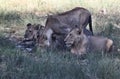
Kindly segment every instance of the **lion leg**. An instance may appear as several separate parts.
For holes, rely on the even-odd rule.
[[[86,47],[81,47],[79,51],[79,55],[86,54]]]
[[[111,39],[107,39],[106,46],[106,52],[110,52],[112,50],[113,42]]]

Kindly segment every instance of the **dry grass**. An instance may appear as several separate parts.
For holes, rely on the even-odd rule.
[[[71,9],[75,7],[82,6],[80,7],[84,7],[90,9],[94,11],[100,11],[98,10],[105,8],[103,9],[107,9],[108,12],[111,12],[111,10],[116,12],[119,11],[120,11],[119,9],[120,5],[119,6],[120,2],[119,0],[88,0],[90,1],[86,0],[82,1],[78,0],[72,1],[74,0],[19,0],[21,1],[17,0],[1,0],[0,3],[1,4],[0,7],[1,5],[0,9],[2,10],[9,11],[13,11],[28,12],[37,12],[41,14],[45,14],[51,12],[60,12]]]

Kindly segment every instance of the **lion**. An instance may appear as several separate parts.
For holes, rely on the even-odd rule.
[[[38,38],[39,34],[44,27],[45,26],[43,26],[39,24],[33,24],[33,25],[30,23],[29,23],[25,26],[27,26],[27,28],[24,35],[25,40],[31,40],[35,39],[36,40]]]
[[[45,24],[45,29],[43,34],[43,36],[44,34],[43,39],[45,41],[41,42],[44,46],[50,47],[49,46],[53,45],[51,41],[52,41],[52,35],[55,34],[63,36],[63,39],[65,35],[69,33],[71,29],[73,29],[75,25],[77,25],[82,28],[85,29],[86,29],[86,28],[89,23],[89,28],[93,36],[92,21],[91,13],[86,9],[81,7],[76,7],[73,9],[59,14],[53,15],[48,16],[48,17]],[[61,42],[64,42],[64,40],[61,40]],[[60,47],[62,45],[61,43]]]
[[[106,37],[91,36],[87,36],[83,33],[83,29],[77,28],[75,28],[69,33],[68,34],[64,40],[67,47],[70,47],[71,51],[71,53],[82,55],[82,54],[86,54],[88,52],[97,51],[110,52],[111,49],[113,45],[113,41],[110,39]]]
[[[27,30],[26,28],[23,40],[18,43],[16,47],[19,48],[27,50],[28,52],[32,52],[33,50],[34,49],[35,49],[38,44],[39,39],[41,31],[44,29],[44,26],[43,26],[39,24],[33,24],[29,23],[25,26],[27,26]]]
[[[33,24],[33,25],[30,23],[29,23],[25,26],[27,26],[27,28],[25,32],[23,43],[25,46],[27,43],[27,46],[33,43],[34,40],[34,44],[35,42],[37,46],[43,48],[41,47],[46,47],[43,45],[47,42],[44,40],[47,40],[47,37],[44,36],[43,33],[45,26],[43,26],[39,24]],[[60,43],[62,43],[63,46],[63,42],[61,42],[61,38],[62,39],[64,40],[64,38],[62,38],[63,37],[55,34],[52,34],[52,40],[53,44],[52,47],[56,48],[56,46],[60,47],[58,46],[62,44]]]
[[[44,29],[44,26],[43,26],[39,24],[33,24],[33,25],[30,23],[29,23],[25,26],[27,26],[27,28],[24,35],[24,39],[18,44],[23,46],[21,47],[23,47],[27,48],[36,46],[38,44],[41,31]]]

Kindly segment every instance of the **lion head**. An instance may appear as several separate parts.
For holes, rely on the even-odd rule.
[[[39,24],[33,24],[33,25],[30,23],[28,23],[27,26],[27,28],[24,35],[25,40],[33,40],[33,39],[37,40],[41,33],[41,32],[44,28],[45,27]]]
[[[64,40],[67,47],[70,47],[76,43],[78,43],[78,40],[79,42],[82,37],[83,31],[83,30],[79,28],[75,28],[71,30],[68,34]]]

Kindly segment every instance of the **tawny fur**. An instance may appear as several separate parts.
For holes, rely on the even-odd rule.
[[[84,54],[88,52],[97,51],[109,52],[112,47],[113,43],[113,41],[112,40],[105,37],[91,36],[87,36],[82,32],[80,32],[80,29],[76,28],[72,30],[66,37],[64,41],[65,41],[66,45],[70,46],[71,48],[71,52],[77,54],[81,54],[79,55]],[[81,33],[78,33],[79,32]]]
[[[59,14],[53,15],[48,16],[48,17],[45,24],[45,29],[43,33],[43,35],[47,37],[47,39],[45,39],[45,42],[41,42],[43,45],[44,43],[44,45],[49,47],[49,46],[53,45],[51,41],[52,41],[52,34],[56,34],[61,36],[61,34],[63,38],[69,33],[71,29],[73,29],[76,24],[79,28],[81,28],[85,29],[89,23],[90,32],[91,30],[91,35],[93,35],[92,25],[92,21],[91,14],[87,9],[81,7],[77,7],[73,9]],[[64,42],[64,41],[62,38],[60,42]],[[62,44],[58,45],[61,47],[64,45]],[[87,30],[84,31],[87,32]],[[44,39],[43,37],[42,39]],[[58,39],[57,41],[59,41]]]
[[[105,49],[109,52],[112,50],[113,42],[111,39],[108,39],[106,45],[107,49]]]
[[[113,44],[113,41],[111,39],[104,37],[92,36],[88,36],[88,41],[89,39],[88,43],[89,51],[98,51],[109,52]]]
[[[39,37],[40,36],[42,31],[43,31],[44,28],[45,27],[39,24],[33,24],[33,25],[30,23],[28,23],[27,26],[27,28],[24,35],[24,39],[27,40],[33,40],[33,39],[37,41],[38,43]]]

